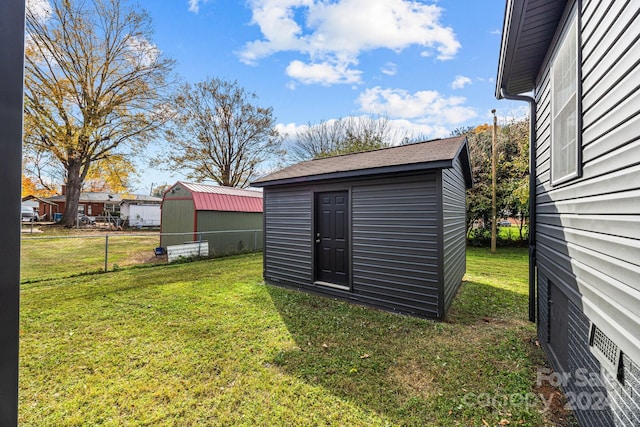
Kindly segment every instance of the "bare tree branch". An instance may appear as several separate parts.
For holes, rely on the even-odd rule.
[[[231,82],[216,78],[212,78],[194,85],[185,84],[173,99],[171,106],[175,113],[172,126],[166,133],[166,138],[169,143],[168,155],[155,159],[155,164],[163,166],[169,170],[188,171],[187,178],[198,180],[212,179],[220,185],[238,187],[247,187],[256,174],[258,165],[280,153],[281,137],[275,129],[275,119],[272,115],[272,109],[256,106],[257,96],[252,93],[248,93],[235,82]]]
[[[301,161],[316,158],[383,148],[391,145],[392,141],[398,141],[406,139],[406,135],[400,135],[400,131],[392,126],[389,120],[385,117],[358,116],[360,117],[349,117],[326,121],[322,121],[314,125],[310,124],[297,134],[291,146],[290,152],[294,160]]]

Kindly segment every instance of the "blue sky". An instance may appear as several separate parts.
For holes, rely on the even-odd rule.
[[[405,131],[428,139],[448,136],[456,128],[491,122],[491,109],[497,108],[500,120],[523,115],[527,107],[522,103],[495,100],[494,89],[505,0],[452,0],[424,1],[389,0],[251,0],[239,1],[217,0],[138,0],[139,5],[150,13],[155,30],[153,42],[163,54],[177,61],[176,71],[185,81],[196,82],[213,76],[238,81],[239,85],[258,95],[260,105],[272,107],[280,130],[291,136],[302,126],[336,118],[380,113]],[[146,169],[141,172],[139,192],[147,191],[152,183],[170,183],[183,177]]]

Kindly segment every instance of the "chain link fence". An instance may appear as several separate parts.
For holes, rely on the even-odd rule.
[[[51,235],[32,228],[24,228],[21,244],[21,282],[25,283],[51,279],[70,277],[85,274],[113,271],[136,265],[164,264],[168,262],[167,247],[176,247],[181,249],[189,243],[198,242],[200,248],[206,245],[206,251],[178,254],[173,260],[183,258],[216,257],[262,250],[263,238],[263,230],[239,230],[190,233],[129,232],[96,232],[80,230],[75,233]]]

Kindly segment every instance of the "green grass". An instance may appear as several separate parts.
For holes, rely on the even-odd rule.
[[[261,279],[262,255],[258,254],[143,269],[126,269],[111,273],[23,284],[21,305],[20,426],[141,426],[245,425],[250,426],[346,425],[361,426],[411,425],[496,425],[505,418],[513,425],[539,426],[549,423],[535,398],[526,406],[523,401],[533,390],[536,367],[544,361],[541,351],[534,344],[534,325],[526,321],[526,250],[505,248],[495,257],[483,249],[469,249],[466,279],[445,323],[407,317],[263,284]]]
[[[156,258],[154,254],[154,248],[159,245],[159,237],[157,233],[116,233],[95,233],[87,235],[85,230],[75,230],[65,233],[54,228],[54,231],[36,235],[26,234],[22,236],[21,247],[21,279],[22,283],[40,280],[67,277],[80,274],[104,271],[105,267],[105,236],[109,234],[109,242],[107,258],[107,269],[111,270],[137,264],[159,262],[161,258]]]
[[[518,226],[511,226],[509,227],[498,227],[498,235],[502,240],[507,241],[514,241],[518,242],[521,241],[520,235],[520,231]],[[528,226],[525,225],[522,230],[523,236],[522,240],[527,241]]]

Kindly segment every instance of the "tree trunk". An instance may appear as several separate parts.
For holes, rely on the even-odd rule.
[[[228,163],[223,166],[222,179],[222,185],[225,186],[233,186],[231,182],[231,167]]]
[[[69,165],[67,172],[65,204],[65,209],[62,220],[62,224],[69,229],[75,225],[77,218],[78,209],[80,194],[82,186],[82,181],[80,175],[81,163],[74,163]]]
[[[524,214],[521,213],[520,217],[519,232],[521,242],[524,242],[523,229],[524,226],[526,222],[526,218]]]

